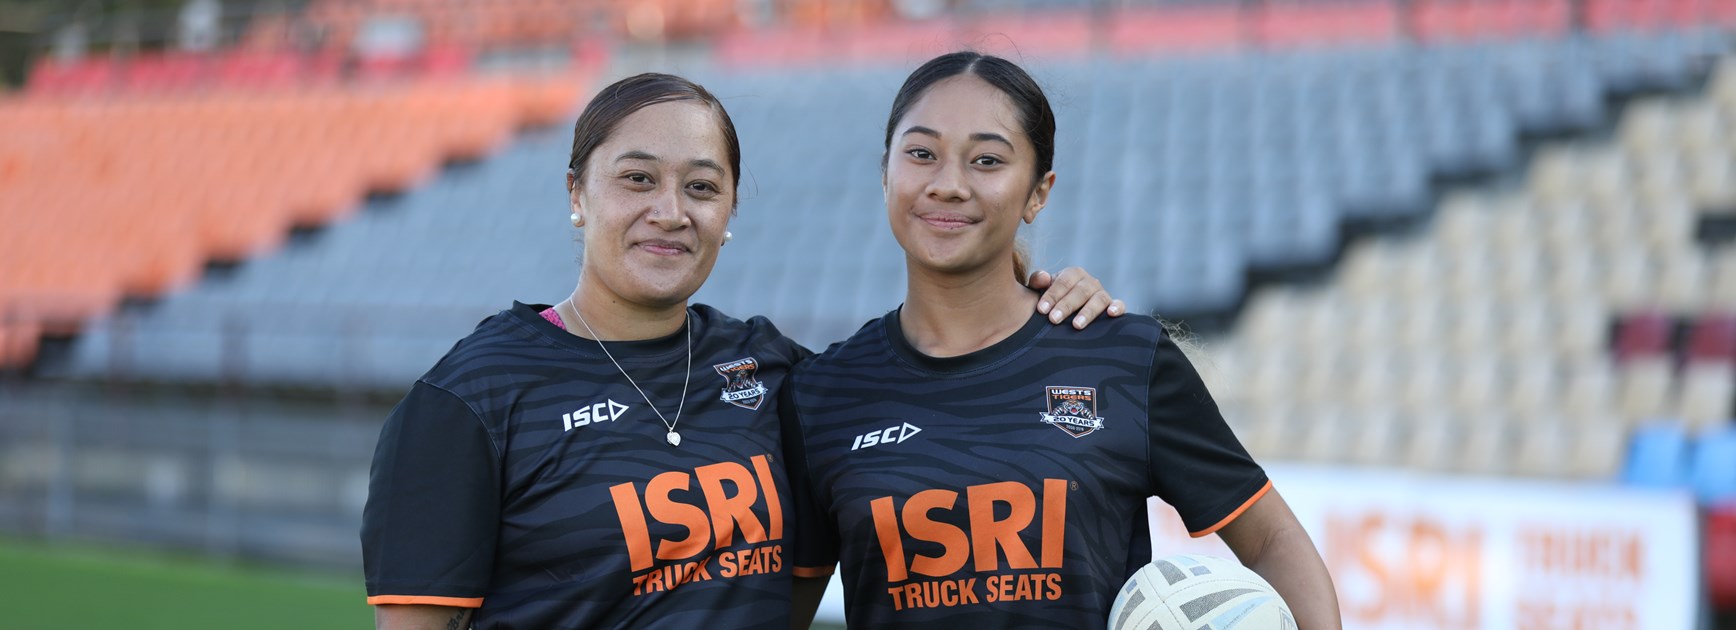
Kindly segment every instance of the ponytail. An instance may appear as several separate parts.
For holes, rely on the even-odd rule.
[[[1013,271],[1017,282],[1022,285],[1026,284],[1029,273],[1031,255],[1028,247],[1022,239],[1015,239],[1012,255],[1013,259]]]

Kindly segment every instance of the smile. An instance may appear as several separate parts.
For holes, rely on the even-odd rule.
[[[977,222],[961,215],[943,214],[936,214],[934,215],[926,215],[919,217],[924,222],[939,229],[948,230],[961,229]]]
[[[684,245],[673,241],[653,240],[639,243],[637,247],[651,254],[662,256],[674,256],[686,253],[690,250]]]

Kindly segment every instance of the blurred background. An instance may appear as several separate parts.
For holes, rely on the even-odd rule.
[[[556,303],[576,284],[577,265],[562,184],[572,121],[592,90],[635,71],[677,71],[708,85],[728,106],[744,142],[743,193],[733,241],[697,299],[739,317],[762,314],[817,351],[903,299],[902,255],[885,226],[877,175],[886,110],[905,73],[935,54],[970,46],[1031,67],[1059,111],[1057,183],[1049,209],[1027,233],[1041,267],[1085,266],[1133,308],[1183,324],[1200,338],[1194,357],[1241,439],[1266,464],[1328,558],[1351,628],[1736,628],[1736,132],[1735,0],[0,0],[0,605],[11,628],[366,626],[357,535],[374,441],[390,405],[475,322],[517,300]],[[1153,504],[1159,555],[1189,550],[1170,511]],[[835,599],[821,618],[841,622]]]

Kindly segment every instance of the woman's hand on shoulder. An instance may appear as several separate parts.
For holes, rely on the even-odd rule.
[[[1045,291],[1038,301],[1037,312],[1048,315],[1050,323],[1059,324],[1071,317],[1073,328],[1083,329],[1099,316],[1106,313],[1109,317],[1118,317],[1126,312],[1126,306],[1121,300],[1111,298],[1098,279],[1079,267],[1067,267],[1057,276],[1041,270],[1032,273],[1027,282],[1029,288]]]

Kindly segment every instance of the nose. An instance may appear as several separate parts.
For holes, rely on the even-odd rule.
[[[949,162],[943,162],[937,166],[925,190],[925,194],[932,200],[947,202],[956,202],[968,200],[970,196],[970,190],[965,180],[962,165]]]
[[[667,231],[674,231],[682,229],[690,225],[692,221],[684,204],[685,197],[678,188],[671,188],[654,199],[647,215],[647,221],[660,229]]]

